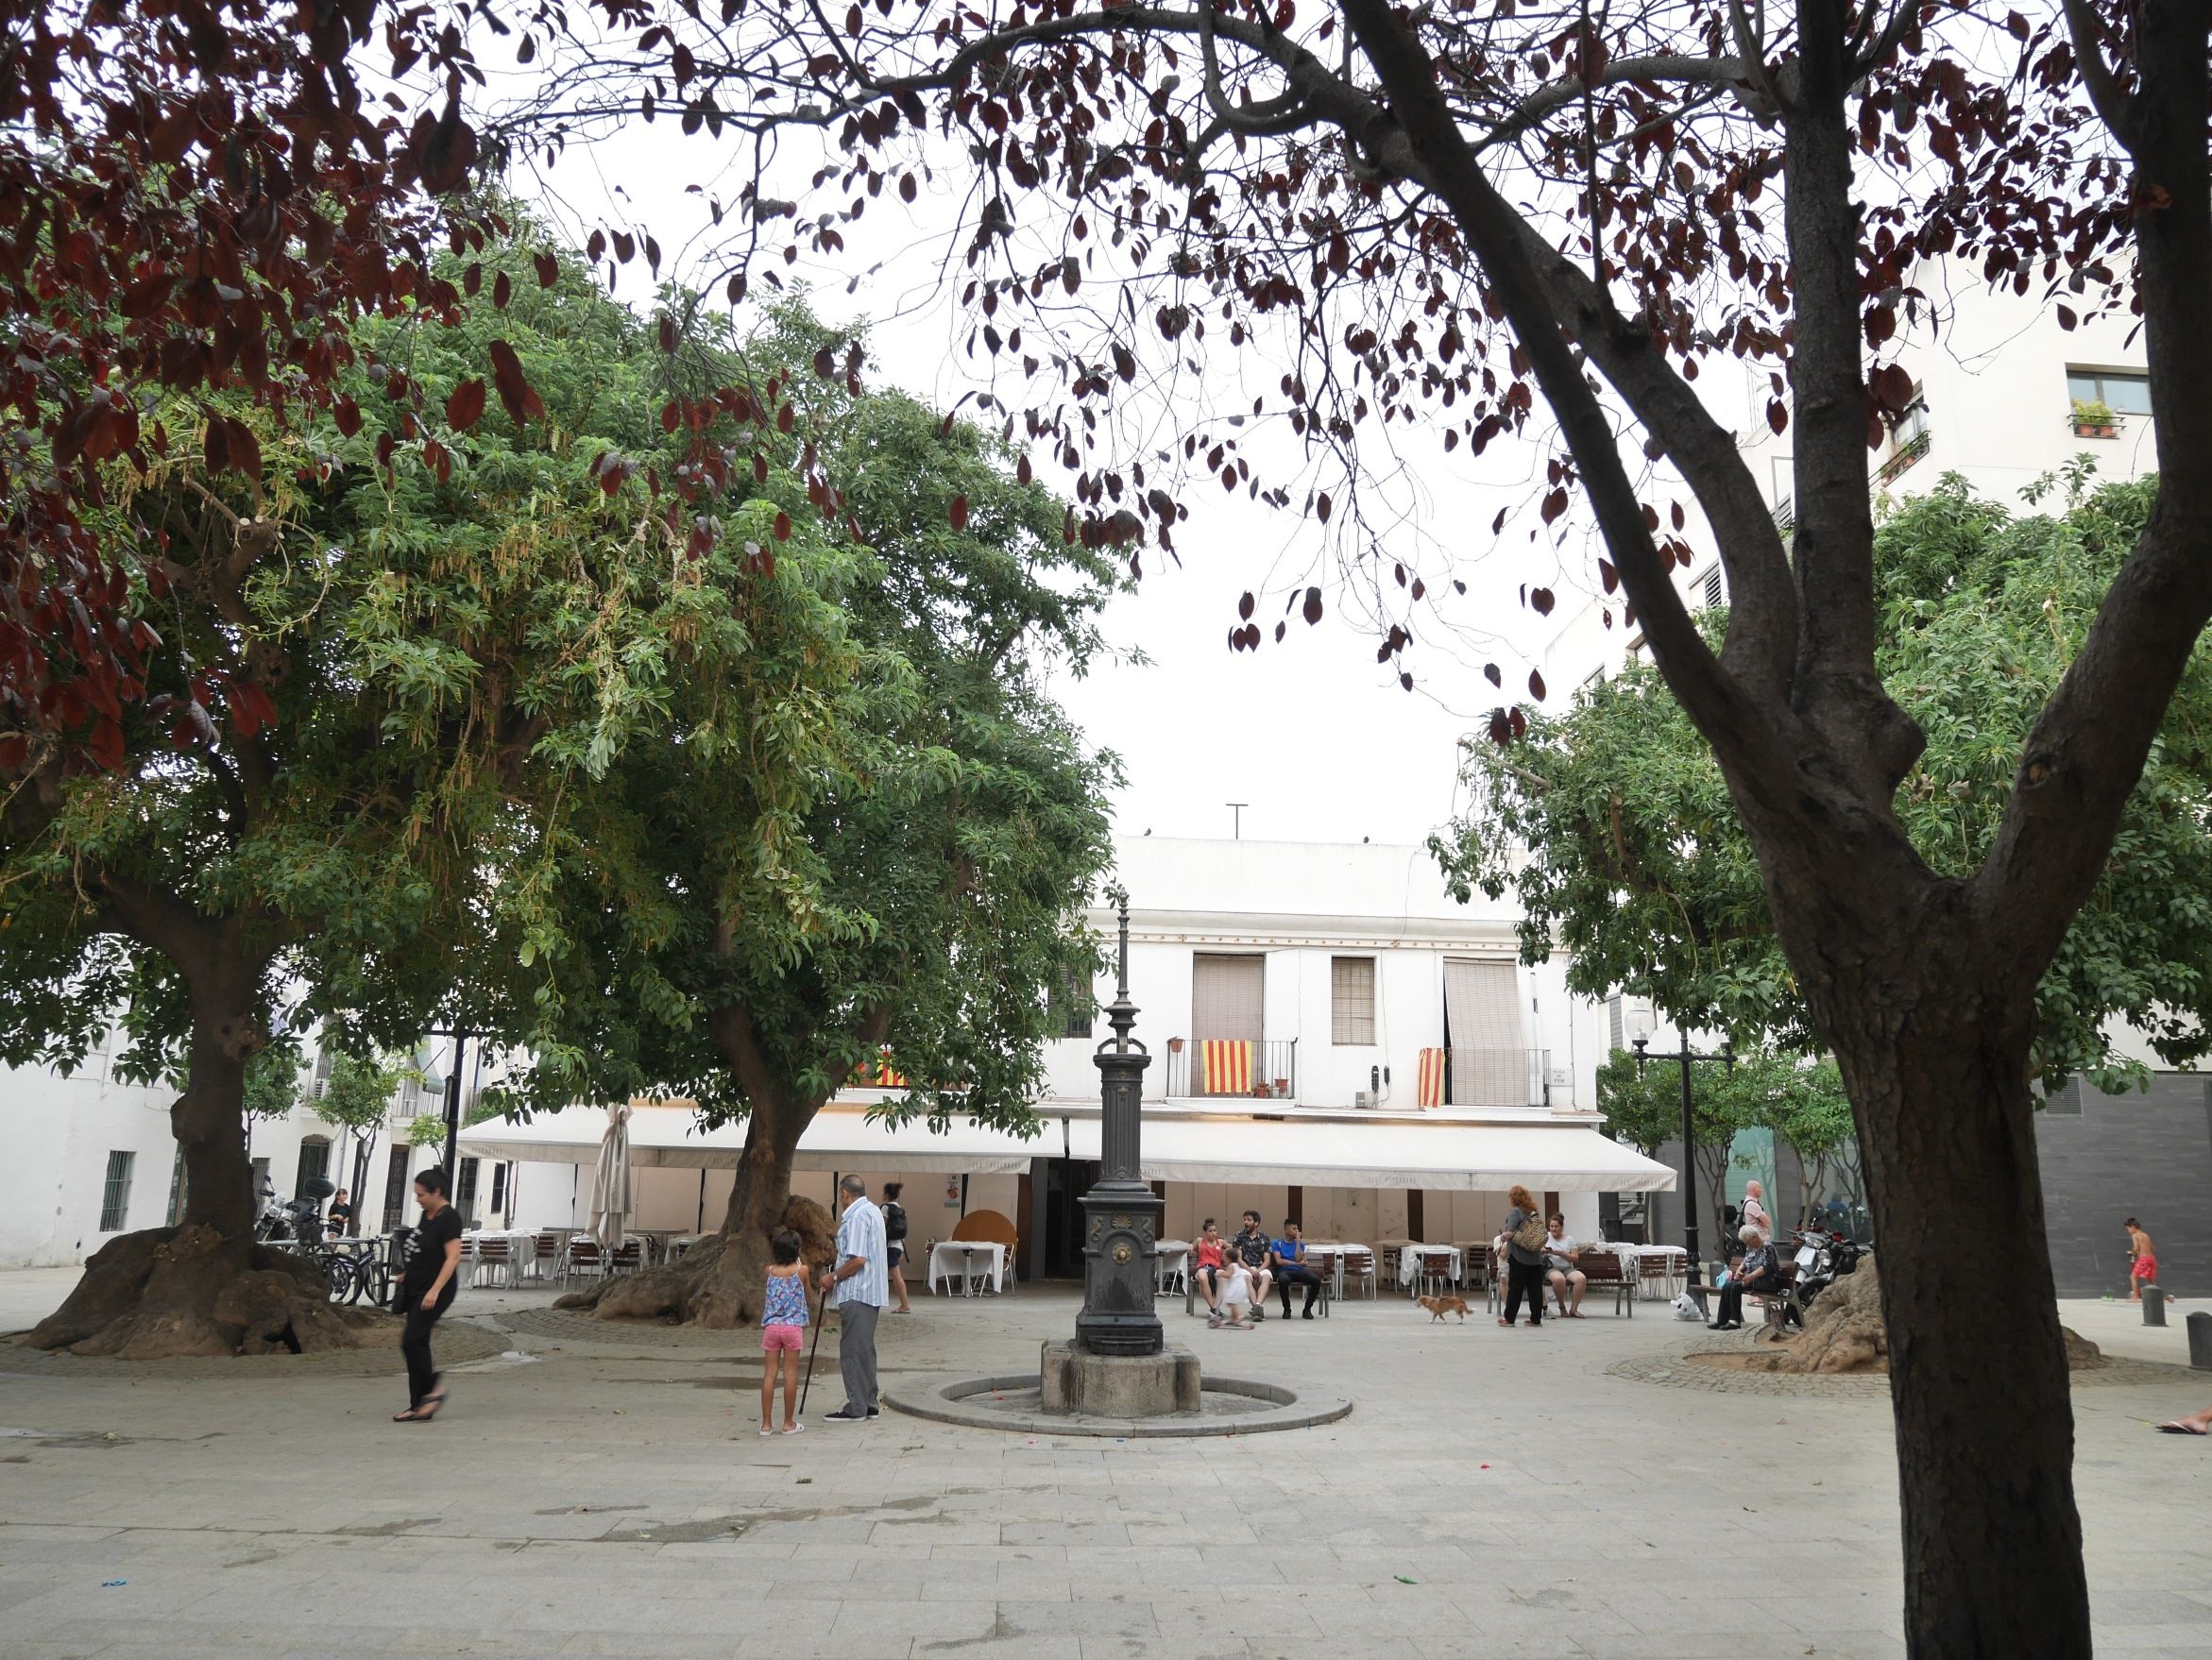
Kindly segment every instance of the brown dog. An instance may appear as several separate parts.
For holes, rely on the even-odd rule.
[[[1446,1313],[1455,1313],[1462,1324],[1469,1311],[1465,1298],[1455,1296],[1432,1296],[1418,1298],[1420,1305],[1432,1313],[1432,1323],[1439,1323]]]

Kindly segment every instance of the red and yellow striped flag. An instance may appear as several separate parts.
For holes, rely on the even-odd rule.
[[[1446,1049],[1438,1048],[1422,1048],[1419,1053],[1417,1090],[1417,1105],[1421,1108],[1440,1107],[1443,1101]]]
[[[1253,1042],[1241,1040],[1204,1040],[1200,1042],[1203,1093],[1211,1095],[1249,1095],[1252,1087]]]

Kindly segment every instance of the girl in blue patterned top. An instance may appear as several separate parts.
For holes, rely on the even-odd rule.
[[[780,1363],[784,1390],[785,1417],[783,1434],[799,1433],[805,1427],[796,1417],[799,1357],[808,1315],[801,1242],[795,1230],[778,1231],[772,1243],[773,1262],[767,1267],[761,1319],[763,1362],[760,1436],[772,1435],[775,1381]]]

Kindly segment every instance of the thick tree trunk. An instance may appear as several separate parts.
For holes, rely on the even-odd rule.
[[[246,1063],[258,1045],[244,998],[210,997],[204,1009],[196,1006],[186,1086],[170,1109],[173,1133],[183,1157],[186,1185],[185,1222],[213,1229],[229,1240],[250,1242],[258,1205],[254,1194],[243,1110]]]
[[[1974,980],[1938,950],[1868,980],[1863,1001],[1832,988],[1814,997],[1858,1117],[1876,1229],[1900,1469],[1908,1648],[1914,1660],[1958,1660],[2007,1653],[2062,1660],[2092,1653],[2081,1529],[2072,1488],[2073,1436],[2066,1350],[2054,1301],[2026,1067],[2031,1010],[1976,1002]]]
[[[353,1332],[328,1305],[328,1286],[315,1266],[281,1250],[254,1245],[255,1210],[243,1115],[244,1066],[262,1040],[249,1015],[257,965],[238,959],[197,964],[186,1087],[171,1109],[172,1127],[184,1160],[187,1192],[183,1225],[120,1235],[96,1253],[63,1305],[34,1330],[32,1346],[141,1360],[351,1347]]]
[[[790,1194],[798,1139],[822,1106],[770,1098],[754,1104],[731,1196],[719,1234],[696,1246],[676,1265],[627,1276],[558,1300],[558,1307],[589,1308],[601,1318],[671,1318],[713,1329],[751,1324],[759,1316],[773,1236],[786,1227],[800,1234],[804,1258],[816,1268],[827,1265],[834,1239],[829,1214],[811,1201]]]

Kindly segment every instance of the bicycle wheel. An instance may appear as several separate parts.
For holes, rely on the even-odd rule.
[[[352,1296],[356,1302],[366,1297],[371,1306],[381,1308],[387,1306],[390,1300],[390,1282],[388,1271],[380,1258],[370,1257],[363,1260],[357,1264]]]
[[[351,1296],[356,1289],[355,1264],[349,1256],[333,1252],[318,1258],[318,1264],[330,1285],[330,1302],[344,1303]]]

